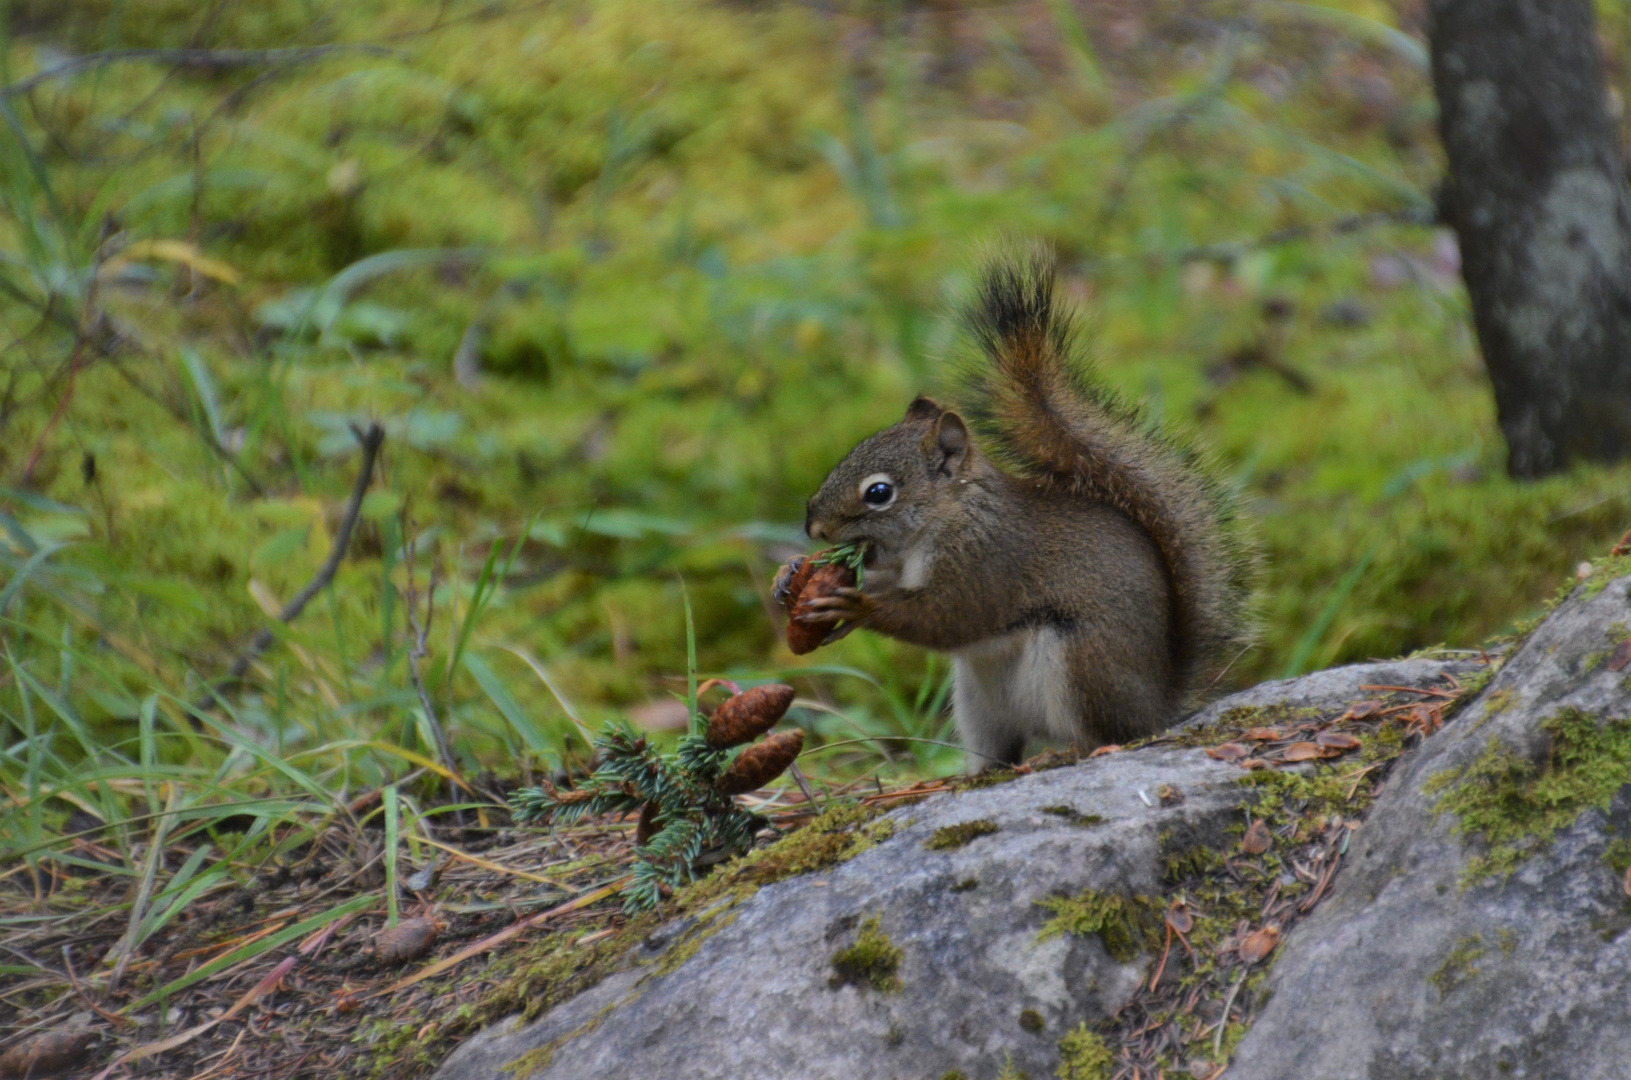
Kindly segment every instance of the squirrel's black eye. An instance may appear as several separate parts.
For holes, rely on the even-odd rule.
[[[871,506],[878,507],[886,505],[892,501],[894,494],[893,485],[887,482],[879,481],[871,484],[865,489],[862,495],[863,501]]]

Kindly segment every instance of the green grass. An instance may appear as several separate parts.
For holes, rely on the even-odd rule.
[[[436,584],[422,680],[464,773],[551,767],[586,756],[580,725],[685,692],[687,596],[702,674],[794,679],[805,700],[794,719],[841,746],[808,763],[819,781],[948,771],[945,661],[864,633],[802,660],[782,648],[767,596],[776,563],[799,547],[803,501],[852,442],[893,420],[953,344],[945,319],[979,243],[1006,234],[1039,234],[1060,248],[1108,379],[1211,447],[1240,487],[1266,553],[1261,645],[1234,663],[1231,683],[1444,643],[1468,648],[1532,612],[1579,560],[1601,553],[1631,520],[1626,468],[1585,468],[1535,485],[1510,482],[1461,287],[1421,215],[1441,169],[1418,33],[1382,3],[1098,7],[999,5],[939,14],[911,5],[578,0],[538,6],[407,0],[54,4],[12,5],[3,81],[40,74],[64,52],[186,46],[229,49],[378,45],[215,71],[146,61],[108,62],[0,99],[0,471],[1,763],[6,850],[40,858],[76,810],[108,826],[129,853],[150,828],[202,830],[240,801],[257,820],[244,850],[290,846],[355,793],[399,780],[398,842],[447,786],[410,672],[405,570]],[[269,620],[324,560],[358,461],[348,423],[373,418],[388,430],[382,467],[335,582],[288,628]],[[188,708],[264,625],[278,638],[218,708],[194,717]],[[1307,380],[1219,361],[1254,345]],[[136,906],[137,924],[181,888],[165,869]],[[1612,55],[1631,59],[1627,19],[1604,10]],[[1393,214],[1347,232],[1335,223]]]

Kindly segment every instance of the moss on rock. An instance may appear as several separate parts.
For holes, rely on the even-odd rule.
[[[1483,754],[1468,767],[1443,771],[1430,779],[1423,791],[1439,795],[1435,811],[1456,815],[1455,832],[1486,843],[1487,851],[1471,860],[1463,876],[1464,887],[1490,877],[1504,879],[1533,854],[1546,849],[1553,835],[1591,808],[1606,808],[1617,789],[1631,781],[1631,719],[1602,722],[1580,710],[1564,709],[1539,725],[1552,737],[1548,760],[1539,767],[1496,739],[1492,739]]]
[[[1000,830],[996,822],[990,819],[976,819],[937,829],[924,845],[927,850],[953,850],[964,846],[981,836],[993,834]]]
[[[1059,1046],[1061,1059],[1055,1074],[1061,1080],[1108,1080],[1111,1074],[1114,1060],[1111,1050],[1103,1038],[1089,1029],[1086,1023],[1081,1023],[1061,1040]]]
[[[844,985],[868,986],[880,992],[897,992],[902,986],[896,973],[905,954],[882,932],[880,916],[874,915],[861,924],[856,940],[849,946],[833,954],[831,961],[834,973],[828,984],[834,988]]]
[[[1442,964],[1427,979],[1443,998],[1478,973],[1477,962],[1486,952],[1480,935],[1472,935],[1461,939],[1452,947]]]
[[[1156,900],[1143,896],[1130,896],[1086,890],[1073,897],[1048,897],[1037,901],[1038,905],[1054,913],[1054,917],[1045,922],[1038,936],[1039,942],[1067,933],[1076,936],[1098,935],[1110,957],[1119,963],[1129,963],[1144,951],[1152,951],[1160,945],[1158,936],[1162,921],[1162,907]]]

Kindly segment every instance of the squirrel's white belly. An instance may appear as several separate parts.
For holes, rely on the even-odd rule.
[[[1069,740],[1079,737],[1076,719],[1071,713],[1064,641],[1059,633],[1049,627],[1020,630],[954,652],[953,712],[965,747],[979,758],[1003,758],[1015,742],[1035,737]],[[987,761],[970,759],[970,768],[981,768]]]

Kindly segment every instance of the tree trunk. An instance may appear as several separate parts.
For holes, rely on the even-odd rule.
[[[1442,206],[1460,239],[1463,271],[1509,454],[1509,473],[1524,479],[1558,471],[1576,458],[1611,462],[1631,454],[1631,204],[1615,129],[1609,115],[1591,0],[1429,0],[1433,76],[1449,170]]]

